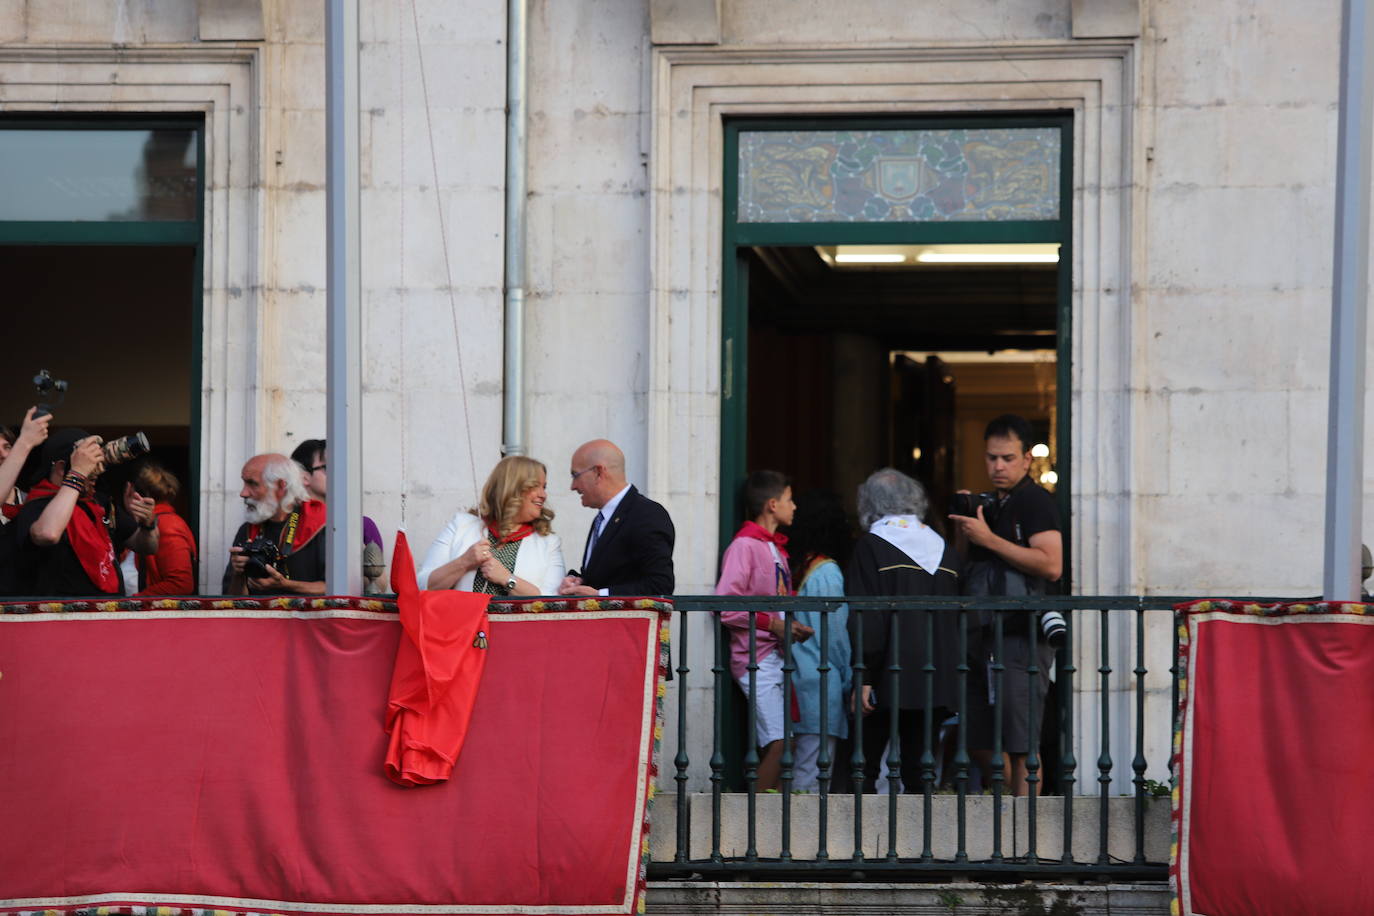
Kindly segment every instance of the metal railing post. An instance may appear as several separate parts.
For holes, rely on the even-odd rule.
[[[1073,610],[1064,610],[1065,627],[1064,647],[1061,653],[1063,663],[1059,668],[1058,685],[1060,689],[1061,707],[1064,712],[1061,716],[1061,791],[1063,799],[1063,833],[1064,841],[1061,862],[1068,864],[1073,862],[1073,814],[1076,759],[1073,749],[1073,677],[1076,670],[1073,660],[1074,648]]]
[[[1110,751],[1110,712],[1109,695],[1111,667],[1109,663],[1109,644],[1110,610],[1100,610],[1100,657],[1098,670],[1100,677],[1100,698],[1101,724],[1100,751],[1098,759],[1100,804],[1099,843],[1098,863],[1104,865],[1109,863],[1108,842],[1109,802],[1112,762]]]
[[[819,620],[820,656],[818,668],[820,701],[819,708],[819,744],[817,765],[819,780],[818,835],[817,861],[828,861],[828,807],[832,762],[829,750],[829,676],[831,669],[829,658],[829,649],[831,618],[831,608],[825,607]]]
[[[1135,830],[1136,848],[1134,861],[1138,864],[1144,864],[1145,825],[1144,820],[1146,771],[1148,767],[1144,746],[1145,740],[1144,724],[1145,714],[1145,677],[1147,673],[1144,655],[1144,609],[1136,609],[1136,662],[1133,672],[1136,676],[1136,752],[1132,762],[1134,776],[1132,781],[1135,787]]]
[[[678,657],[678,746],[674,761],[676,772],[675,778],[677,791],[676,802],[677,835],[676,862],[683,863],[688,861],[688,845],[690,841],[690,811],[687,791],[688,773],[690,762],[687,750],[687,679],[689,672],[687,664],[688,638],[687,612],[678,611],[679,626]]]

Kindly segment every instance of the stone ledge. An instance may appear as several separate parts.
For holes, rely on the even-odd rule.
[[[1045,884],[921,884],[721,882],[650,882],[646,891],[646,913],[667,916],[671,914],[831,914],[927,916],[987,916],[1013,914],[1032,916],[1061,913],[1084,916],[1161,916],[1170,912],[1171,893],[1166,883],[1087,885]]]
[[[790,851],[796,861],[812,861],[818,848],[820,797],[815,794],[792,795]],[[1110,797],[1108,801],[1107,853],[1113,861],[1127,863],[1135,860],[1136,830],[1133,797]],[[1094,863],[1100,855],[1100,797],[1076,796],[1073,805],[1073,857],[1078,863]],[[985,861],[993,855],[993,798],[981,795],[968,797],[965,817],[966,851],[971,861]],[[655,797],[650,832],[652,862],[668,862],[676,855],[677,815],[674,793],[664,791]],[[729,792],[721,797],[721,853],[728,857],[743,856],[748,846],[747,795]],[[1058,860],[1063,850],[1063,798],[1049,795],[1036,801],[1036,855]],[[854,850],[853,795],[831,795],[827,818],[827,852],[832,859],[848,858]],[[1167,862],[1170,843],[1170,799],[1146,798],[1144,822],[1145,858],[1150,862]],[[957,796],[937,795],[932,798],[931,847],[936,858],[952,860],[957,850]],[[886,795],[865,795],[862,807],[862,850],[866,857],[879,857],[887,854],[889,801]],[[1001,798],[1001,850],[1006,856],[1028,853],[1030,826],[1028,799]],[[756,848],[760,857],[773,858],[781,852],[782,795],[764,794],[756,797]],[[923,842],[923,796],[897,796],[897,851],[902,858],[920,856]],[[695,861],[710,857],[712,801],[710,793],[692,793],[688,798],[691,831],[687,856]]]

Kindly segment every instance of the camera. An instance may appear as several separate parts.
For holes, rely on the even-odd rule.
[[[1046,611],[1041,616],[1040,622],[1043,635],[1047,643],[1056,650],[1065,643],[1067,627],[1064,616],[1059,611]]]
[[[995,492],[981,492],[979,493],[954,493],[951,504],[951,514],[972,517],[977,517],[977,507],[982,506],[985,520],[990,523],[995,516],[998,506],[998,498]]]
[[[35,419],[52,414],[51,405],[45,402],[51,394],[56,393],[56,403],[60,405],[68,388],[67,380],[53,378],[47,369],[40,369],[32,380],[40,400],[33,415]]]
[[[277,568],[281,558],[280,551],[276,543],[263,535],[248,541],[241,547],[243,555],[248,558],[244,573],[251,578],[265,578],[269,576],[268,567]]]
[[[124,463],[147,454],[150,450],[150,444],[144,432],[140,431],[105,443],[102,448],[106,467]]]

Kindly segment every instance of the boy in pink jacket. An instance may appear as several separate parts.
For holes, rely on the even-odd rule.
[[[777,528],[791,523],[795,509],[790,484],[779,472],[762,470],[751,473],[745,486],[746,520],[726,550],[716,591],[718,595],[791,595],[790,571],[785,546],[787,539]],[[761,752],[756,788],[761,791],[778,789],[785,717],[791,709],[783,694],[783,661],[780,647],[786,619],[780,612],[755,612],[753,620],[757,666],[755,674],[756,712],[756,740]],[[749,699],[750,615],[748,611],[721,612],[720,621],[730,629],[731,673]],[[813,633],[812,628],[792,621],[792,640],[803,641]]]

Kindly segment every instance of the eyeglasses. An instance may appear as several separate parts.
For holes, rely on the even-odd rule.
[[[327,465],[325,464],[321,464],[319,465],[310,467],[309,470],[312,473],[319,471],[326,471]]]
[[[580,471],[571,472],[571,481],[574,482],[581,476],[589,471],[593,470],[599,465],[592,465]]]

